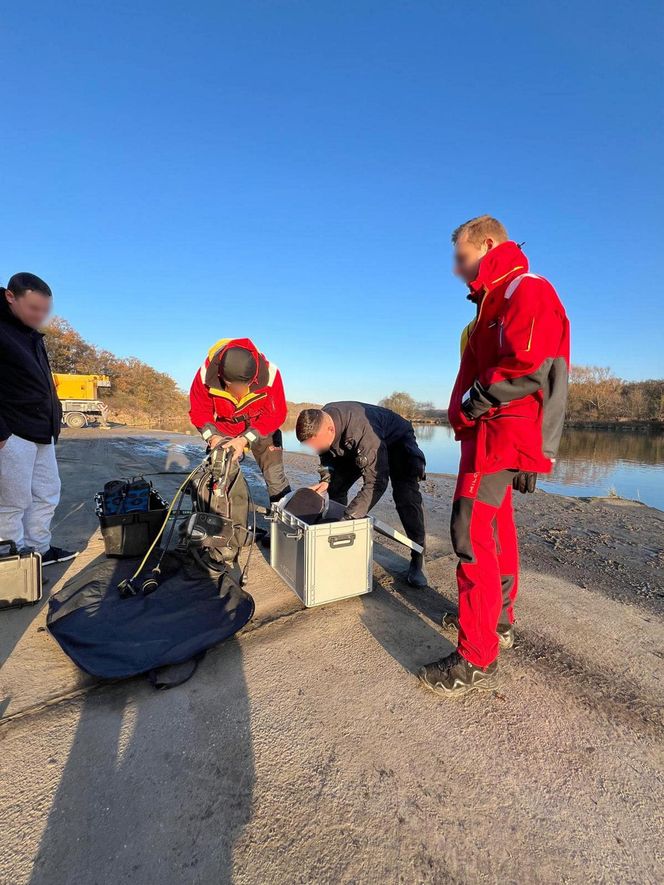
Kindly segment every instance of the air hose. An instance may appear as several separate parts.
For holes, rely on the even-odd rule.
[[[205,457],[185,478],[177,490],[168,508],[162,524],[157,534],[134,573],[127,579],[121,581],[118,585],[118,590],[123,598],[138,595],[139,589],[135,583],[162,536],[177,502],[178,502],[175,519],[180,511],[187,486],[193,479],[196,473],[202,469],[206,461],[216,452],[213,448]],[[256,512],[248,482],[246,484],[248,496],[253,510],[253,526],[252,539],[248,556],[240,580],[241,586],[246,583],[248,569],[255,540],[256,524]],[[150,593],[157,589],[161,562],[163,558],[163,554],[156,566],[152,571],[152,576],[145,581],[140,589],[145,594]],[[172,536],[174,525],[173,523],[168,541]],[[242,526],[245,533],[249,534],[248,528]],[[169,475],[166,470],[162,475]],[[183,471],[178,475],[184,475]]]
[[[179,487],[171,503],[168,508],[165,518],[154,540],[148,549],[135,572],[129,578],[122,581],[118,584],[118,588],[120,595],[124,597],[136,595],[139,592],[133,582],[138,578],[146,563],[161,537],[164,531],[177,500],[181,498],[188,483],[201,465],[197,465],[187,476],[183,482]]]

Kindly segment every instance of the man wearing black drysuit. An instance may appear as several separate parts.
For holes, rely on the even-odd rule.
[[[359,402],[331,402],[320,409],[306,409],[298,416],[296,430],[297,439],[321,455],[321,481],[314,489],[322,494],[328,492],[330,499],[345,505],[348,519],[365,517],[382,496],[391,480],[395,505],[407,536],[421,546],[425,547],[425,525],[422,498],[418,484],[425,478],[426,459],[418,446],[411,423],[389,409]],[[428,583],[423,567],[423,555],[412,552],[407,579],[412,586],[423,587]],[[349,489],[360,477],[364,484],[351,502],[347,502]]]

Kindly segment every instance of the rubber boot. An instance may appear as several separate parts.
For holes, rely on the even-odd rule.
[[[407,583],[412,586],[418,588],[423,588],[428,586],[428,578],[424,569],[424,555],[412,551],[411,556],[411,563],[407,575]]]

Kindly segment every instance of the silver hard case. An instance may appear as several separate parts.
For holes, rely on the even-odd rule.
[[[270,561],[272,567],[302,601],[307,608],[372,592],[373,536],[373,521],[371,517],[310,525],[279,507],[273,507],[270,517],[271,527]]]

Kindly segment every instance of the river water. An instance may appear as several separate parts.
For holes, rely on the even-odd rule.
[[[603,430],[569,429],[564,433],[556,466],[550,479],[539,481],[540,487],[548,491],[567,495],[590,496],[603,496],[614,493],[622,497],[638,500],[664,511],[664,435]],[[458,446],[449,427],[443,426],[420,425],[415,427],[419,444],[426,456],[428,470],[433,473],[456,473],[458,465]],[[284,446],[287,451],[304,452],[296,438],[294,431],[284,431]]]

